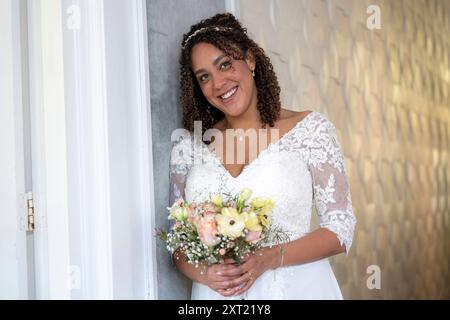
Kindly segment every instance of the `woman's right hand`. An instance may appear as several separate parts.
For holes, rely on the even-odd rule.
[[[240,288],[236,288],[236,281],[241,275],[227,276],[223,273],[229,273],[229,271],[235,269],[236,265],[234,264],[233,260],[227,260],[222,263],[217,264],[213,264],[206,267],[206,271],[204,271],[203,278],[203,283],[213,290],[224,296],[231,296]]]

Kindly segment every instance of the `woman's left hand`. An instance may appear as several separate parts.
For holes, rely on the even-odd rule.
[[[234,295],[239,295],[245,292],[253,285],[257,278],[265,272],[270,269],[274,269],[276,265],[278,256],[277,251],[275,246],[271,248],[264,248],[257,251],[249,255],[242,260],[243,263],[235,268],[227,271],[226,275],[233,276],[237,275],[241,275],[240,277],[232,281],[232,283],[234,286],[230,291],[234,292]]]

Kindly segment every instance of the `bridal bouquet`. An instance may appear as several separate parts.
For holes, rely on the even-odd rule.
[[[187,203],[182,199],[178,199],[169,209],[169,219],[175,220],[169,232],[159,232],[159,236],[164,240],[168,250],[172,253],[179,249],[184,255],[189,263],[197,265],[202,262],[209,264],[217,263],[226,258],[232,258],[238,265],[243,257],[267,244],[281,241],[284,235],[282,231],[271,224],[271,215],[275,204],[272,199],[257,197],[250,199],[252,193],[251,189],[244,189],[235,195],[227,194],[223,196],[215,195],[203,203]]]

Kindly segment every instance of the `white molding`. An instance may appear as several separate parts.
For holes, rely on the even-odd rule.
[[[74,5],[79,11],[81,19],[79,29],[65,30],[65,45],[66,71],[69,75],[66,79],[66,89],[70,98],[67,105],[73,118],[68,120],[73,156],[71,163],[72,178],[70,182],[72,207],[71,216],[72,246],[74,250],[72,257],[72,265],[80,270],[79,281],[81,293],[77,296],[75,290],[72,294],[74,298],[93,299],[113,299],[113,291],[111,227],[109,148],[107,87],[105,57],[104,4],[102,0],[77,0],[75,1],[64,1],[64,12],[68,15],[67,8]]]
[[[113,299],[112,261],[111,226],[109,148],[108,125],[108,106],[106,90],[105,43],[104,16],[104,0],[98,0],[94,1],[85,0],[81,1],[81,16],[86,18],[82,20],[81,28],[86,27],[86,31],[82,34],[86,37],[85,42],[81,44],[81,48],[87,51],[81,54],[87,54],[88,58],[81,70],[83,74],[79,78],[84,84],[84,92],[81,100],[83,113],[88,118],[85,124],[89,133],[84,142],[89,144],[89,148],[84,148],[84,152],[88,150],[91,154],[87,155],[91,161],[85,164],[91,167],[82,173],[94,174],[90,177],[86,177],[84,188],[88,204],[88,210],[83,210],[84,222],[82,232],[86,235],[83,256],[84,275],[89,277],[89,293],[88,297],[106,299]],[[86,133],[78,132],[81,136]],[[90,267],[85,267],[88,263]]]
[[[149,76],[145,0],[134,0],[126,3],[118,0],[101,1],[81,0],[64,0],[65,8],[76,6],[80,11],[80,29],[65,30],[65,41],[67,108],[70,116],[68,122],[72,150],[78,157],[69,158],[71,177],[71,226],[73,247],[72,264],[79,266],[81,275],[81,288],[72,292],[72,298],[108,299],[117,298],[156,299],[156,262],[154,258],[155,246],[153,236],[154,222],[152,165],[150,121]],[[118,78],[123,83],[123,87],[117,88]]]
[[[135,70],[137,80],[136,93],[138,100],[135,118],[138,125],[137,143],[141,151],[139,154],[139,170],[141,179],[139,185],[140,195],[141,218],[144,222],[142,225],[142,230],[144,237],[144,251],[145,275],[146,291],[145,295],[147,299],[158,299],[157,281],[156,248],[155,240],[152,235],[155,228],[156,222],[153,176],[153,160],[151,123],[150,100],[150,84],[148,54],[148,40],[146,0],[137,0],[133,2],[133,11],[136,15],[133,20],[136,22],[133,27],[135,36],[132,42],[136,43],[137,51]]]

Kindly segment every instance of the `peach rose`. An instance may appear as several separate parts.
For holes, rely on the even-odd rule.
[[[195,226],[197,227],[200,220],[199,217],[195,211],[190,211],[188,215],[187,220]]]
[[[246,234],[245,238],[247,242],[254,244],[258,242],[260,239],[262,231],[260,230],[258,231],[250,231]]]
[[[204,204],[203,208],[204,214],[216,213],[216,208],[214,204],[212,203],[208,203]]]
[[[209,246],[213,246],[220,242],[220,240],[217,236],[218,231],[217,230],[217,226],[216,222],[215,215],[211,214],[208,214],[200,219],[198,223],[197,229],[199,236],[200,240],[206,245]]]
[[[174,203],[173,206],[180,206],[184,204],[184,202],[183,198],[177,198]]]

